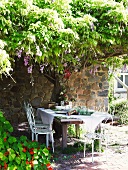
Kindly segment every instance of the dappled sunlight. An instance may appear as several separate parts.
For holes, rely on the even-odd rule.
[[[17,129],[20,131],[28,131],[29,127],[28,126],[28,122],[24,122],[19,124],[18,125]]]

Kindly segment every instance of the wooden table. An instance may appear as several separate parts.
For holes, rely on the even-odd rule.
[[[75,119],[60,119],[60,121],[62,125],[62,149],[66,148],[67,146],[67,135],[68,125],[71,124],[75,124],[76,130],[76,137],[78,137],[79,129],[79,124],[82,124],[83,122],[83,121]]]

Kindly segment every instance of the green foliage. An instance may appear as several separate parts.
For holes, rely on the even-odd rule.
[[[9,75],[9,73],[12,69],[11,68],[11,63],[9,57],[9,56],[5,50],[3,50],[5,45],[7,44],[3,41],[1,39],[0,42],[0,75],[5,74],[5,75]]]
[[[68,135],[72,136],[73,137],[77,136],[76,135],[75,125],[69,125],[68,128]]]
[[[35,141],[29,141],[26,136],[21,136],[20,138],[16,138],[12,136],[11,135],[11,131],[12,133],[13,129],[11,125],[5,118],[3,115],[3,114],[0,110],[0,169],[4,169],[15,170],[13,169],[24,170],[35,169],[39,170],[51,169],[46,167],[50,165],[50,155],[49,150],[44,146],[46,145],[39,145],[39,143]]]
[[[55,1],[47,0],[11,0],[9,1],[1,0],[0,5],[0,41],[4,41],[7,45],[1,50],[5,50],[3,55],[6,56],[5,61],[4,67],[9,68],[8,70],[0,71],[0,74],[7,72],[8,75],[10,68],[10,64],[8,56],[9,55],[11,62],[15,62],[16,56],[23,59],[27,56],[29,56],[29,63],[25,66],[30,67],[36,63],[43,66],[60,73],[65,69],[64,64],[67,63],[67,67],[75,66],[72,69],[81,68],[85,64],[89,65],[90,64],[94,65],[98,63],[107,64],[112,64],[111,60],[115,57],[122,56],[120,57],[123,64],[128,62],[127,58],[128,50],[128,43],[127,39],[128,35],[128,26],[127,28],[128,16],[127,8],[128,0],[121,1],[107,0],[106,1],[102,0],[54,0]],[[0,70],[2,70],[3,66],[0,62]],[[118,63],[118,60],[115,61]]]
[[[119,123],[122,124],[127,124],[128,126],[128,100],[116,100],[118,101],[113,102],[110,107],[111,111],[115,111],[114,112],[115,115],[119,116]]]

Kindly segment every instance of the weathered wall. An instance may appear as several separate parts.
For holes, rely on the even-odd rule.
[[[95,74],[96,75],[90,74],[90,68],[86,69],[83,69],[82,72],[76,72],[73,74],[71,76],[68,83],[67,82],[68,90],[68,94],[70,97],[70,98],[75,96],[76,100],[76,102],[74,102],[74,105],[83,106],[87,106],[88,108],[100,110],[107,110],[108,104],[108,90],[109,86],[108,79],[108,72],[107,68],[99,68]]]
[[[22,122],[26,120],[26,115],[23,109],[23,102],[28,99],[31,103],[33,107],[46,107],[46,102],[47,104],[50,100],[53,88],[53,84],[50,83],[43,75],[44,74],[39,73],[39,70],[35,69],[34,72],[33,76],[34,80],[34,85],[32,86],[30,74],[27,73],[27,68],[23,66],[19,65],[17,65],[17,67],[14,72],[12,76],[16,82],[16,83],[10,78],[3,78],[3,80],[0,80],[0,109],[4,111],[7,118],[12,123],[17,123]],[[98,69],[94,76],[89,73],[89,69],[87,70],[85,69],[81,72],[76,72],[72,74],[68,82],[66,83],[68,91],[68,95],[71,97],[75,97],[76,98],[76,102],[74,102],[74,105],[79,105],[86,106],[93,109],[98,109],[99,106],[103,107],[107,109],[108,99],[108,92],[107,69],[105,68],[101,68],[103,69]]]
[[[23,108],[24,104],[24,101],[30,101],[33,107],[45,107],[46,103],[50,100],[53,87],[53,84],[52,84],[43,76],[44,75],[38,72],[40,71],[35,69],[33,72],[35,73],[31,76],[33,76],[34,82],[33,87],[31,81],[32,80],[30,74],[27,73],[27,68],[23,66],[19,65],[18,65],[14,72],[12,76],[16,82],[16,83],[10,78],[5,78],[4,76],[3,80],[0,80],[0,109],[5,112],[5,115],[10,122],[11,120],[11,123],[18,123],[26,120],[26,115]]]

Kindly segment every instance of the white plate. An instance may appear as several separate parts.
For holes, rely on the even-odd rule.
[[[55,106],[56,109],[61,110],[65,110],[66,107],[64,106]]]
[[[61,110],[59,111],[54,111],[58,114],[67,114],[67,111]]]

